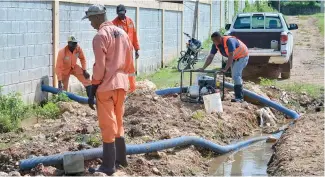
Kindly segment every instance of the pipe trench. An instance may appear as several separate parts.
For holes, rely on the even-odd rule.
[[[269,136],[264,136],[252,138],[248,140],[242,141],[237,143],[224,146],[219,145],[212,142],[199,137],[187,136],[182,136],[180,137],[135,145],[126,145],[128,155],[135,154],[139,154],[153,152],[171,148],[180,146],[193,145],[204,148],[208,149],[216,153],[222,154],[237,150],[241,148],[249,145],[256,142],[261,141],[265,141]],[[47,156],[36,157],[28,159],[21,160],[19,164],[21,170],[28,170],[33,168],[40,163],[47,165],[57,165],[63,163],[63,156],[71,154],[79,154],[83,155],[85,160],[89,160],[103,157],[102,156],[102,148],[94,148],[90,149],[53,155]],[[243,91],[245,95],[249,97],[257,100],[264,104],[273,108],[285,114],[294,119],[300,118],[296,112],[285,107],[280,104],[256,94],[248,90],[244,89]],[[88,98],[84,97],[68,92],[64,92],[69,98],[75,101],[80,103],[87,104]],[[165,95],[169,94],[180,93],[181,89],[178,87],[174,88],[170,88],[156,91],[156,95]],[[42,91],[49,92],[55,94],[59,93],[58,89],[50,86],[42,85]],[[233,89],[233,85],[229,83],[225,83],[225,87]],[[273,135],[277,138],[279,138],[283,131],[281,131]]]

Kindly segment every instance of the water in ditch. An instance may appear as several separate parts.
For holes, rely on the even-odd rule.
[[[275,143],[268,143],[264,142],[258,142],[251,145],[247,147],[243,148],[238,151],[228,153],[217,157],[210,162],[209,175],[218,176],[267,176],[267,165],[273,153],[272,146]]]

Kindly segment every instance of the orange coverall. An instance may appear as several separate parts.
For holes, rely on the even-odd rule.
[[[86,70],[86,60],[83,52],[80,46],[77,46],[73,53],[69,50],[68,46],[66,46],[59,51],[56,64],[56,72],[58,80],[63,82],[65,92],[66,91],[68,90],[68,86],[69,80],[71,74],[75,76],[85,87],[91,85],[91,81],[90,79],[86,79],[83,74],[83,70]],[[78,65],[77,64],[77,60],[79,57],[82,68]]]
[[[129,89],[129,82],[128,78],[129,74],[133,74],[135,71],[132,52],[132,45],[126,33],[121,29],[115,26],[110,22],[105,22],[100,27],[96,35],[93,40],[93,48],[95,56],[95,63],[93,67],[92,85],[99,85],[97,90],[96,97],[97,111],[99,123],[101,130],[103,142],[107,143],[111,143],[115,141],[115,137],[119,137],[124,136],[123,120],[124,110],[124,102],[126,93]],[[136,89],[130,85],[130,89]]]
[[[130,39],[135,50],[140,50],[140,48],[137,35],[135,26],[131,18],[127,17],[126,16],[125,20],[120,20],[117,16],[112,22],[114,25],[124,30],[128,35]]]

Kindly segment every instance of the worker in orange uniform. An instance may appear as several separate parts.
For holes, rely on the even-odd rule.
[[[134,67],[132,51],[133,46],[127,34],[121,29],[117,27],[112,23],[107,20],[105,7],[101,5],[93,5],[86,11],[86,15],[83,19],[88,18],[91,23],[91,26],[98,31],[93,40],[93,49],[95,58],[95,62],[93,66],[92,87],[91,93],[88,102],[90,108],[94,109],[94,97],[96,97],[96,101],[97,113],[103,141],[103,162],[98,169],[90,169],[90,172],[102,172],[112,176],[116,169],[116,165],[127,166],[126,153],[126,147],[124,137],[123,119],[124,111],[124,102],[127,91],[132,92],[135,90],[135,83],[128,78],[134,77],[135,68]]]
[[[113,24],[122,29],[127,33],[131,41],[135,51],[135,56],[137,60],[139,57],[139,52],[138,52],[140,49],[137,35],[135,26],[131,18],[127,17],[126,14],[126,9],[124,5],[121,4],[117,6],[116,11],[117,15],[118,15],[112,22]]]
[[[87,95],[88,96],[91,89],[91,83],[90,76],[86,69],[86,60],[83,51],[79,45],[75,37],[74,36],[70,36],[69,38],[68,36],[68,45],[60,50],[58,54],[56,65],[56,73],[58,81],[58,86],[61,91],[62,89],[66,91],[68,90],[69,80],[71,74],[75,76],[82,83],[86,89]],[[79,57],[82,68],[78,64],[77,66],[77,61]]]

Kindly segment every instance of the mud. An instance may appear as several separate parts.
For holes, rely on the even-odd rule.
[[[279,176],[306,176],[315,175],[320,176],[324,175],[324,120],[323,113],[318,113],[314,114],[310,114],[302,116],[300,120],[299,120],[283,134],[281,138],[274,147],[275,152],[271,159],[269,163],[268,172],[270,175]]]
[[[185,135],[199,136],[207,139],[222,145],[228,144],[232,141],[251,134],[254,130],[258,129],[258,116],[254,113],[261,107],[248,103],[230,103],[233,92],[227,92],[223,105],[224,113],[207,115],[206,116],[203,105],[187,103],[181,102],[178,95],[162,97],[156,95],[152,92],[148,91],[141,91],[136,94],[130,95],[126,103],[126,109],[124,121],[126,133],[125,137],[128,144],[138,144],[152,141],[177,137]],[[10,172],[18,169],[18,161],[32,156],[48,155],[70,151],[75,151],[100,146],[100,136],[96,113],[86,106],[73,102],[60,102],[59,104],[62,114],[57,120],[38,120],[38,123],[34,125],[26,124],[19,133],[15,132],[0,135],[1,143],[6,143],[9,147],[0,151],[0,171]],[[206,175],[208,172],[208,162],[210,158],[217,155],[203,149],[192,146],[169,149],[158,153],[135,155],[128,156],[129,167],[118,170],[128,175]],[[100,164],[101,160],[95,159],[86,163],[88,167]],[[32,171],[20,172],[24,174],[36,175],[34,168]]]

